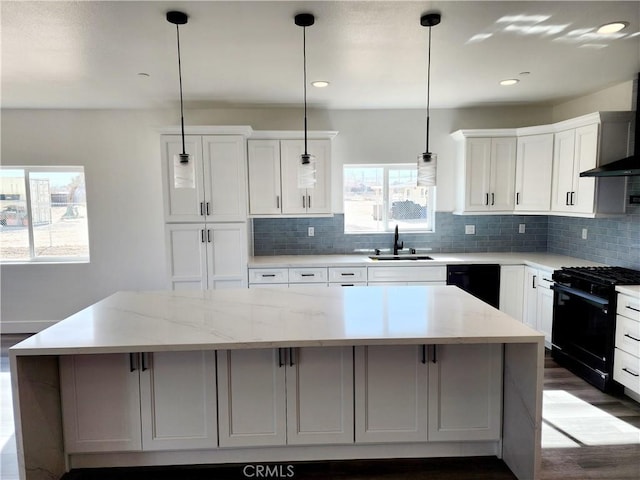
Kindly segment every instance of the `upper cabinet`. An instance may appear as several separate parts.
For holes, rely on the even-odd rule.
[[[165,221],[173,223],[178,222],[228,222],[245,221],[247,216],[247,192],[245,139],[244,135],[185,135],[185,151],[193,156],[193,161],[182,165],[174,159],[174,154],[182,152],[182,140],[180,135],[162,135],[163,182],[165,191]]]
[[[551,210],[560,214],[582,216],[594,216],[598,214],[622,214],[625,210],[626,177],[595,178],[591,177],[580,177],[580,173],[629,155],[630,117],[626,112],[601,112],[558,124],[559,131],[555,134]]]
[[[496,213],[543,214],[591,217],[602,215],[623,214],[625,210],[626,179],[622,177],[592,178],[579,176],[582,172],[628,156],[630,148],[631,112],[598,112],[554,124],[513,129],[458,130],[451,135],[458,143],[456,209],[454,213],[463,214]]]
[[[472,213],[489,212],[509,213],[514,210],[514,199],[516,155],[516,137],[477,137],[469,131],[464,131],[455,137],[460,143],[460,147],[457,164],[458,172],[458,184],[456,213],[474,212]]]
[[[300,166],[300,156],[304,151],[304,139],[295,139],[267,138],[269,139],[248,139],[249,213],[253,216],[272,216],[276,215],[303,216],[331,213],[331,138],[316,138],[308,140],[308,152],[315,156],[316,168],[316,184],[314,188],[298,188],[298,170]],[[332,136],[336,133],[330,133],[326,136]]]
[[[515,184],[515,210],[519,212],[533,211],[538,212],[546,212],[550,209],[552,169],[553,162],[554,134],[549,133],[517,137],[517,150]]]

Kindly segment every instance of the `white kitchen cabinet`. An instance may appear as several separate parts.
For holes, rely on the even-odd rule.
[[[367,280],[369,285],[380,285],[384,284],[391,285],[411,284],[434,285],[446,285],[446,266],[433,266],[422,265],[418,266],[382,266],[368,267],[367,272]]]
[[[553,159],[554,137],[552,133],[517,137],[517,148],[515,182],[515,211],[522,212],[548,212],[550,208]]]
[[[168,261],[170,288],[174,290],[230,288],[247,286],[246,268],[247,262],[247,230],[246,223],[213,223],[209,224],[166,224],[166,241]]]
[[[164,195],[165,201],[165,221],[169,223],[174,222],[220,222],[245,221],[247,214],[247,200],[246,158],[244,135],[185,135],[185,151],[193,156],[193,160],[186,164],[181,164],[174,159],[174,155],[182,152],[182,140],[180,135],[161,135]]]
[[[516,137],[469,137],[460,131],[453,136],[459,141],[459,149],[457,165],[458,182],[456,200],[456,213],[477,212],[513,212],[515,203]]]
[[[321,284],[326,286],[328,279],[327,267],[302,267],[300,268],[289,268],[289,282],[290,286],[297,284],[303,284],[314,285]]]
[[[220,421],[220,446],[249,446],[353,443],[353,364],[351,348],[312,347],[307,348],[218,351],[218,378]]]
[[[640,298],[618,293],[617,298],[616,332],[614,358],[614,379],[625,387],[625,393],[640,402]]]
[[[523,320],[525,324],[539,331],[545,335],[545,344],[549,349],[551,345],[552,326],[553,320],[553,290],[550,288],[553,283],[551,271],[526,266],[525,270]]]
[[[598,214],[621,214],[625,212],[625,201],[626,185],[624,177],[609,177],[603,178],[581,177],[579,173],[628,156],[630,151],[630,132],[631,118],[628,112],[600,112],[557,124],[557,130],[554,141],[554,155],[552,185],[552,198],[551,207],[552,213],[581,216],[594,216]]]
[[[190,352],[167,352],[151,354],[106,354],[60,356],[60,377],[65,453],[73,453],[120,451],[146,451],[209,448],[217,448],[216,388],[215,383],[215,356],[213,351],[194,351]]]
[[[428,381],[428,441],[499,440],[501,436],[502,398],[502,344],[475,344],[473,345],[434,345],[430,347]]]
[[[329,286],[367,286],[367,267],[329,267],[328,270]]]
[[[525,267],[522,265],[502,265],[500,271],[499,309],[508,314],[519,321],[523,321],[524,287],[524,281]]]
[[[300,156],[304,151],[304,141],[297,139],[249,139],[248,144],[249,212],[253,216],[285,215],[294,216],[302,216],[331,213],[331,139],[308,139],[308,152],[315,156],[316,168],[316,184],[314,188],[302,189],[298,187],[298,170],[300,166]]]
[[[426,347],[418,346],[386,346],[355,346],[355,439],[357,443],[406,442],[427,440],[427,380]]]

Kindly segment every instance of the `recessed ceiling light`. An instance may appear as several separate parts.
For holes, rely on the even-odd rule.
[[[517,79],[507,79],[500,81],[500,85],[505,86],[509,86],[517,84],[520,81]]]
[[[618,32],[630,25],[626,22],[620,21],[616,21],[600,26],[597,31],[598,34],[609,34]]]
[[[315,81],[311,83],[312,85],[313,86],[319,88],[323,88],[327,87],[330,83],[327,81]]]

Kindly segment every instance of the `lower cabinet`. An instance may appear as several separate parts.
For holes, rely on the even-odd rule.
[[[225,447],[318,444],[340,444],[353,443],[353,359],[351,347],[307,347],[301,348],[261,349],[218,351],[219,430],[220,445]]]
[[[473,345],[379,346],[355,347],[355,380],[356,443],[435,441],[499,440],[501,433],[502,375],[502,344],[475,344]]]
[[[551,347],[551,341],[553,318],[553,290],[550,288],[553,283],[551,271],[533,268],[525,266],[523,319],[523,323],[545,334],[545,343],[547,347]]]
[[[511,265],[509,266],[501,266],[500,273],[499,309],[519,321],[523,321],[524,285],[525,266],[521,265]]]
[[[215,354],[212,350],[145,354],[102,354],[61,356],[60,364],[61,395],[65,449],[66,453],[77,453],[127,451],[140,451],[217,448]]]
[[[243,287],[247,287],[247,227],[245,223],[211,223],[207,224],[166,224],[166,242],[170,283],[169,287],[173,290],[199,290]]]

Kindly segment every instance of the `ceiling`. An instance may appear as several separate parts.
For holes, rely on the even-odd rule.
[[[420,26],[420,15],[429,11],[440,11],[443,22],[432,30],[431,108],[445,108],[505,104],[553,104],[634,79],[640,69],[640,1],[605,1],[469,1],[333,1],[243,1],[39,2],[1,1],[1,108],[173,108],[178,102],[176,27],[165,20],[167,10],[182,10],[190,16],[187,24],[180,27],[184,98],[187,107],[246,106],[300,106],[302,102],[302,28],[294,25],[293,16],[306,11],[316,15],[316,24],[307,28],[307,57],[308,81],[326,80],[332,83],[325,89],[308,89],[308,101],[311,106],[336,109],[396,108],[425,108],[428,28]],[[594,34],[598,25],[621,19],[630,25],[618,34],[606,36]],[[521,80],[516,86],[504,87],[497,83],[507,77]]]

